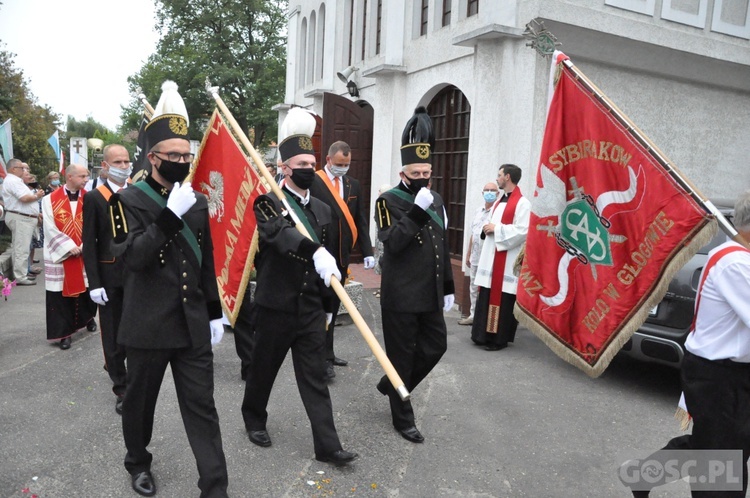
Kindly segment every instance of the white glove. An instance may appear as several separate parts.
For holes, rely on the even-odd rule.
[[[375,264],[375,260],[373,256],[369,256],[364,258],[364,269],[370,269],[374,268]]]
[[[211,343],[212,347],[217,344],[222,340],[224,333],[224,326],[221,319],[214,319],[210,321]]]
[[[105,306],[108,301],[108,297],[104,288],[97,288],[89,291],[90,297],[92,301],[101,306]]]
[[[455,300],[455,295],[453,294],[449,294],[444,296],[444,303],[443,310],[447,312],[451,310],[454,304]]]
[[[434,198],[430,190],[425,187],[423,187],[416,195],[414,203],[418,206],[424,210],[427,210],[433,202]]]
[[[172,190],[169,195],[167,202],[167,208],[171,210],[176,215],[181,218],[190,208],[196,201],[196,197],[190,182],[186,182],[181,186],[179,182],[175,182]]]
[[[335,275],[337,279],[341,279],[341,274],[337,267],[335,258],[324,248],[320,247],[313,255],[313,259],[316,271],[324,281],[326,286],[330,287],[331,276]]]

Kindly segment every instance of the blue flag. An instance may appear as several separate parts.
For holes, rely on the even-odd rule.
[[[0,126],[0,173],[4,178],[6,169],[5,166],[8,162],[8,161],[14,157],[13,152],[13,143],[10,119],[9,119]]]
[[[60,158],[59,132],[57,129],[48,139],[48,143],[50,144],[54,151],[57,159],[59,162]]]

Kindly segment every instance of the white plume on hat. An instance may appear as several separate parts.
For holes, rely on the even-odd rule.
[[[294,135],[304,135],[312,138],[315,131],[316,125],[315,119],[311,113],[299,107],[293,107],[288,112],[280,128],[278,139],[280,144],[287,138]]]
[[[177,114],[183,116],[186,120],[189,127],[189,119],[186,106],[181,96],[178,92],[178,85],[173,81],[167,80],[161,85],[162,92],[151,119],[166,114]]]

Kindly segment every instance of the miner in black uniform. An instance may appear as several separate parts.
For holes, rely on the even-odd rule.
[[[403,166],[398,186],[382,194],[376,201],[376,216],[379,240],[383,242],[381,294],[382,321],[386,353],[408,390],[412,391],[428,375],[447,349],[447,330],[442,310],[451,310],[454,302],[454,285],[449,257],[445,209],[439,193],[427,189],[431,174],[430,149],[434,138],[430,119],[424,108],[420,106],[408,123],[402,138],[401,157]],[[411,401],[402,401],[387,378],[383,376],[377,387],[382,394],[389,396],[393,425],[403,438],[420,444],[425,439],[416,427]]]
[[[326,248],[330,241],[329,233],[331,222],[330,209],[321,201],[311,196],[309,190],[315,175],[315,158],[310,137],[315,127],[314,117],[302,109],[292,108],[281,127],[290,135],[280,141],[279,149],[284,175],[282,190],[290,207],[312,238],[304,237],[293,224],[292,218],[275,196],[265,195],[256,198],[254,208],[259,236],[259,250],[256,256],[257,282],[253,307],[255,336],[242,407],[242,413],[249,439],[258,446],[267,447],[272,445],[267,429],[267,406],[274,381],[287,353],[291,349],[296,382],[311,425],[316,460],[344,465],[357,458],[357,454],[343,450],[334,425],[331,400],[324,376],[326,365],[324,351],[327,316],[323,306],[323,296],[329,292],[330,279],[341,277],[334,258]]]
[[[107,178],[102,185],[86,194],[86,208],[83,214],[83,257],[89,285],[89,293],[92,300],[98,305],[102,344],[106,369],[113,383],[113,391],[117,398],[115,408],[117,413],[122,414],[122,404],[126,386],[125,347],[117,343],[117,333],[122,313],[123,289],[123,266],[120,258],[115,258],[112,252],[113,231],[109,211],[109,201],[112,195],[126,187],[132,168],[128,151],[122,145],[110,144],[103,149],[103,163],[102,170],[108,170]]]
[[[346,142],[336,141],[329,148],[325,166],[318,171],[310,190],[312,195],[326,203],[331,209],[333,220],[331,233],[334,244],[333,254],[337,261],[337,265],[342,275],[342,285],[347,277],[351,251],[358,245],[364,257],[364,269],[372,269],[375,264],[367,217],[362,206],[362,194],[360,184],[358,180],[346,174],[349,170],[351,159],[351,148]],[[334,350],[334,330],[340,303],[335,293],[329,306],[333,310],[331,319],[326,336],[326,355],[327,365],[326,378],[329,380],[335,377],[333,366],[346,366],[349,362],[336,356]]]
[[[223,334],[222,315],[214,269],[207,201],[201,193],[194,192],[189,182],[181,184],[188,174],[193,155],[190,151],[185,107],[174,83],[164,82],[162,96],[146,129],[149,146],[147,156],[152,166],[152,175],[113,196],[110,201],[112,222],[115,229],[114,256],[122,259],[125,268],[123,312],[117,339],[126,349],[128,368],[127,385],[123,405],[123,434],[126,447],[125,467],[131,473],[133,490],[144,496],[153,496],[157,491],[150,471],[152,456],[146,448],[151,440],[155,406],[166,367],[171,367],[179,406],[188,439],[196,459],[199,475],[198,485],[202,497],[227,497],[228,478],[218,418],[213,397],[214,386],[212,346],[220,341]]]

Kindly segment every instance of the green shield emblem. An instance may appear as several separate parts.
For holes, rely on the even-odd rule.
[[[610,245],[609,234],[592,208],[586,200],[577,200],[567,205],[561,216],[561,234],[562,238],[576,248],[587,257],[590,263],[596,265],[612,265],[612,258]]]

